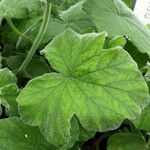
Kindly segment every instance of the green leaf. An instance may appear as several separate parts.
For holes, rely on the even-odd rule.
[[[4,88],[2,87],[7,86],[16,82],[16,79],[12,72],[10,71],[6,68],[5,69],[1,69],[0,72],[0,88]]]
[[[19,109],[20,115],[24,122],[33,126],[39,126],[41,131],[47,140],[54,145],[62,145],[67,143],[70,138],[70,121],[72,116],[76,115],[84,129],[91,132],[111,130],[118,127],[125,118],[135,118],[141,113],[141,109],[148,103],[148,88],[145,82],[137,68],[137,66],[127,52],[126,52],[120,47],[109,49],[102,49],[105,41],[106,33],[93,33],[81,35],[69,29],[58,36],[42,51],[52,66],[58,73],[51,73],[32,79],[22,91],[18,97]]]
[[[6,107],[6,111],[5,113],[9,116],[18,116],[18,106],[16,100],[17,97],[19,93],[19,90],[16,84],[10,84],[10,85],[3,87],[0,91],[1,93],[0,98],[2,105]]]
[[[84,33],[94,31],[95,27],[95,26],[90,17],[82,10],[82,6],[84,1],[79,1],[79,2],[72,6],[68,9],[66,10],[61,12],[59,16],[60,16],[61,19],[65,22],[68,27],[78,32],[79,33]]]
[[[141,113],[140,117],[136,118],[138,119],[133,120],[134,125],[138,128],[141,129],[145,130],[150,132],[150,121],[149,123],[150,117],[150,104],[142,111],[142,115]]]
[[[4,0],[0,2],[0,23],[4,17],[5,18],[8,14],[11,18],[18,18],[16,19],[23,18],[28,17],[28,16],[37,14],[41,12],[42,11],[41,8],[42,4],[41,6],[41,1],[39,0],[11,0],[12,1],[8,0]]]
[[[56,150],[53,146],[48,143],[41,134],[38,128],[34,128],[23,124],[21,120],[19,118],[13,117],[15,118],[11,118],[0,120],[0,144],[0,149],[5,150],[34,150],[38,149],[43,150]]]
[[[13,73],[6,68],[5,69],[1,69],[0,72],[0,103],[4,105],[6,108],[7,113],[6,111],[6,113],[10,116],[14,116],[18,114],[17,109],[17,104],[16,99],[18,95],[19,91],[19,90],[16,84],[16,79]]]
[[[107,31],[110,36],[113,37],[118,35],[122,35],[123,36],[127,35],[128,37],[131,41],[138,49],[139,51],[143,53],[148,53],[146,54],[150,55],[150,33],[149,29],[138,20],[130,9],[120,0],[93,0],[88,0],[84,2],[83,8],[86,13],[90,15],[97,28],[98,33],[99,32],[103,31]]]
[[[118,133],[113,135],[109,138],[108,143],[108,150],[149,150],[148,145],[140,135],[132,133]]]
[[[107,47],[109,48],[119,46],[124,47],[126,43],[126,39],[124,37],[120,36],[117,36],[115,37],[109,41]]]

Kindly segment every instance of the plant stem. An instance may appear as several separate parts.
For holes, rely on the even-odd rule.
[[[12,21],[9,17],[9,16],[8,14],[6,18],[7,22],[13,31],[20,36],[22,36],[22,37],[30,42],[32,42],[32,40],[28,37],[19,31],[14,25]]]
[[[34,27],[40,22],[42,18],[41,18],[37,21],[31,26],[23,33],[25,35],[26,34]],[[18,48],[21,43],[23,39],[23,37],[21,35],[18,40],[16,45],[16,49],[18,49]]]
[[[19,69],[18,74],[21,75],[28,65],[36,51],[43,38],[44,35],[47,29],[48,24],[50,19],[51,9],[51,3],[47,2],[45,2],[45,8],[43,17],[43,21],[39,31],[35,40],[33,43],[32,47],[31,47],[27,56],[22,64]]]

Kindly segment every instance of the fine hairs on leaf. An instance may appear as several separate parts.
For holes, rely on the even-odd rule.
[[[150,97],[149,93],[150,81],[150,34],[149,25],[144,25],[136,16],[133,11],[135,0],[0,0],[0,150],[101,150],[105,149],[112,150],[150,150]]]

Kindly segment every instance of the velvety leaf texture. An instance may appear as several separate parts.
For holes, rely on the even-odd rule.
[[[142,137],[140,135],[132,133],[119,133],[115,134],[109,138],[108,142],[108,146],[107,149],[110,150],[149,150],[148,144],[146,144],[146,143]]]
[[[129,38],[136,46],[140,52],[149,54],[150,56],[150,32],[147,27],[142,24],[135,16],[131,10],[120,0],[86,0],[83,6],[83,9],[86,13],[90,15],[97,28],[98,32],[105,31],[107,31],[110,36],[123,35],[127,35]]]
[[[129,55],[129,54],[120,47],[116,47],[111,49],[103,49],[105,38],[107,34],[105,32],[99,33],[93,33],[81,35],[69,29],[58,36],[42,51],[52,66],[58,73],[51,73],[32,79],[22,91],[18,98],[19,108],[20,115],[24,122],[33,126],[39,126],[42,133],[49,142],[55,145],[62,145],[68,143],[70,138],[70,127],[71,129],[70,120],[75,114],[83,127],[88,131],[104,131],[113,129],[118,127],[122,122],[126,118],[130,119],[138,116],[143,108],[148,104],[148,88],[141,74],[138,70],[136,64]]]
[[[37,150],[35,149],[44,150],[55,150],[54,147],[47,142],[41,134],[38,128],[34,128],[26,125],[22,123],[22,122],[19,118],[15,117],[13,118],[11,118],[0,120],[0,144],[0,149],[3,150]]]

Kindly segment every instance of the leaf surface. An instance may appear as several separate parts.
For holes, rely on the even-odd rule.
[[[107,31],[109,35],[113,37],[119,35],[128,36],[128,37],[138,49],[139,51],[143,53],[148,53],[146,54],[150,55],[150,32],[148,28],[140,22],[129,8],[120,0],[88,0],[83,4],[83,8],[86,13],[90,15],[97,28],[98,32],[105,31]]]
[[[132,133],[118,133],[113,135],[109,138],[108,143],[108,150],[149,150],[148,146],[144,140],[140,135]]]
[[[107,34],[105,32],[101,33],[93,33],[81,35],[69,29],[63,33],[56,37],[42,52],[51,64],[52,66],[58,73],[51,73],[32,79],[22,91],[18,98],[20,114],[25,123],[27,123],[33,126],[39,126],[41,131],[48,141],[55,145],[64,145],[70,140],[70,120],[75,114],[83,127],[88,131],[104,131],[113,129],[118,127],[125,118],[135,118],[140,114],[142,109],[148,102],[148,89],[145,82],[137,68],[137,66],[128,53],[124,51],[121,47],[117,47],[110,49],[103,49],[105,38]]]

